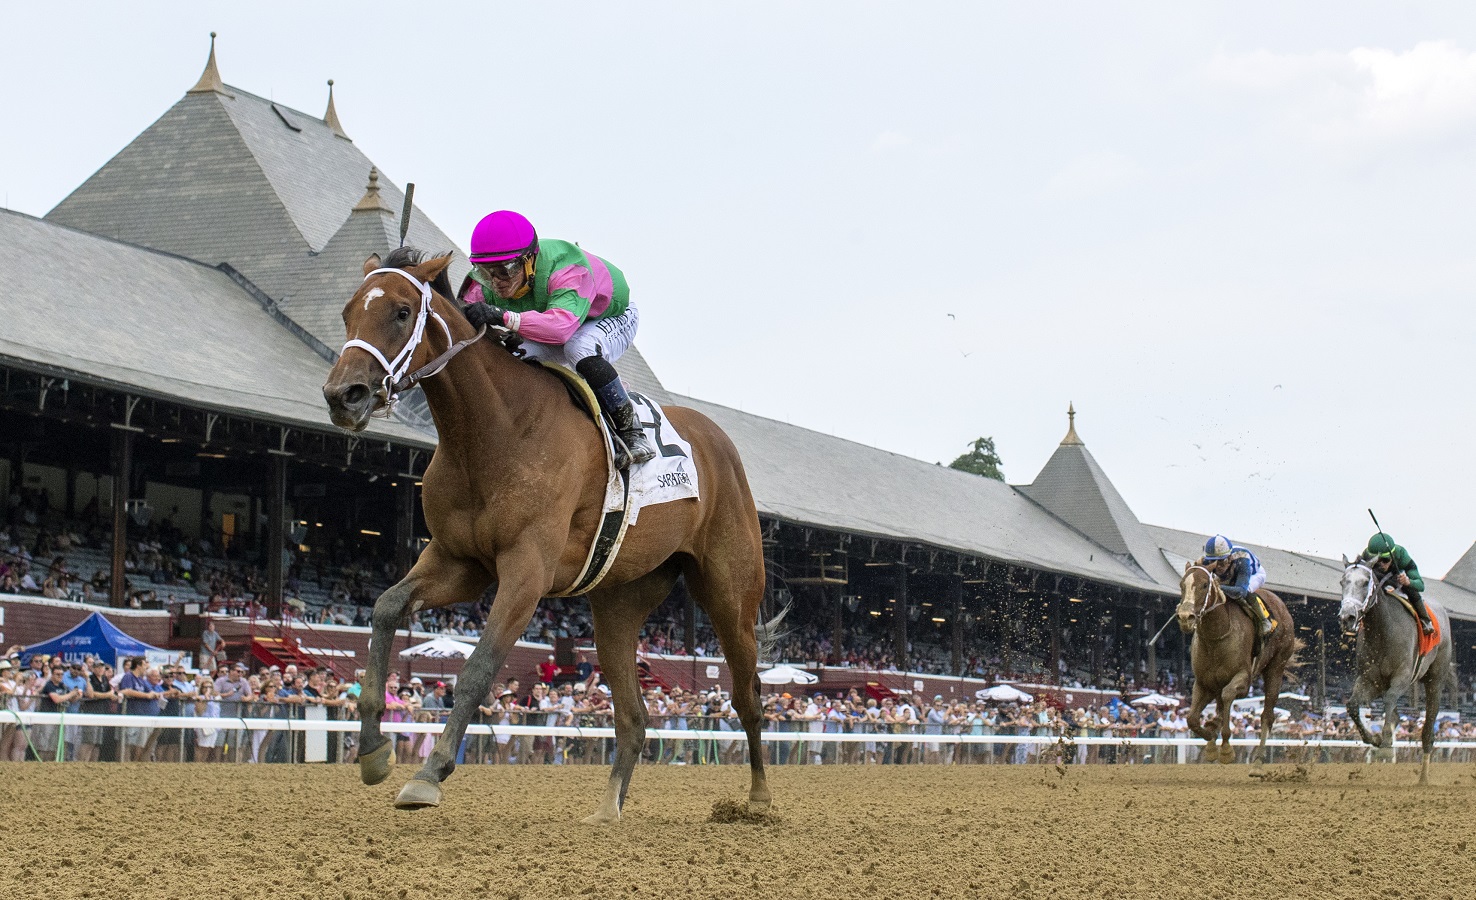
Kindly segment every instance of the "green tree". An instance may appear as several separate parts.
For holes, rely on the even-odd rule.
[[[998,456],[993,437],[981,437],[972,442],[970,451],[956,458],[948,467],[1004,482],[1004,476],[1001,469],[1002,461]]]

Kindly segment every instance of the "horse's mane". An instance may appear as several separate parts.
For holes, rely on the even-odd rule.
[[[404,246],[392,250],[381,262],[381,268],[395,268],[405,270],[420,264],[437,255],[426,252],[410,246]],[[455,298],[455,293],[449,282],[448,268],[441,271],[431,282],[432,289],[446,298]]]

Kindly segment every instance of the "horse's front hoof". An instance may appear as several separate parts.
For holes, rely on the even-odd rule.
[[[771,811],[772,803],[770,799],[758,799],[750,798],[748,805],[748,810],[750,814],[759,815],[766,815]]]
[[[397,809],[416,809],[439,806],[441,801],[441,790],[439,785],[413,777],[400,791],[394,804]]]
[[[366,785],[376,785],[383,782],[391,772],[393,746],[391,742],[387,741],[379,747],[366,754],[361,753],[359,760],[362,783]]]
[[[610,825],[618,823],[620,819],[620,815],[618,811],[614,812],[613,814],[603,810],[599,810],[593,814],[583,819],[582,823],[586,825]]]
[[[1230,764],[1234,762],[1235,752],[1233,746],[1220,746],[1218,754],[1218,759],[1221,764]]]

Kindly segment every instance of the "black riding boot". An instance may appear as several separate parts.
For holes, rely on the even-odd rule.
[[[612,365],[602,357],[594,356],[580,361],[575,368],[590,385],[604,410],[614,424],[616,430],[629,452],[631,458],[619,467],[647,462],[656,455],[656,449],[647,437],[640,423],[632,402]]]
[[[1415,590],[1412,586],[1404,586],[1403,591],[1415,610],[1422,630],[1427,635],[1433,633],[1434,627],[1428,610],[1419,591]]]

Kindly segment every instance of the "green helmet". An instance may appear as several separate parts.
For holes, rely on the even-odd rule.
[[[1396,545],[1392,538],[1385,533],[1381,532],[1374,535],[1369,539],[1365,553],[1369,557],[1378,557],[1392,553]]]

